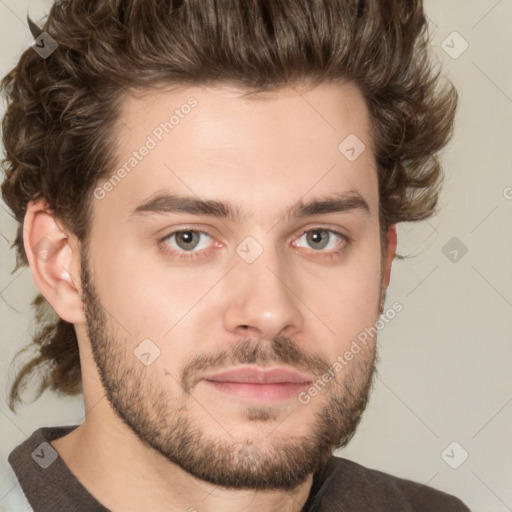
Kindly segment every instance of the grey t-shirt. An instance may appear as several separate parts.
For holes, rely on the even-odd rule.
[[[323,470],[315,475],[309,497],[301,512],[471,512],[459,499],[427,486],[370,469],[340,457],[332,456]],[[70,471],[49,442],[65,435],[78,426],[74,426],[44,427],[37,430],[10,453],[8,460],[30,505],[35,512],[109,512],[79,481]]]

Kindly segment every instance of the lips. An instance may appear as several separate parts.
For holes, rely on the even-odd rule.
[[[215,382],[245,383],[256,384],[279,384],[283,383],[294,384],[306,384],[310,383],[314,380],[310,375],[301,373],[295,370],[284,368],[271,368],[237,367],[239,368],[221,371],[217,373],[203,376],[204,380]]]
[[[313,379],[310,375],[301,373],[293,369],[284,367],[258,368],[251,366],[242,366],[221,371],[216,373],[206,374],[201,378],[203,382],[216,393],[222,393],[224,397],[228,397],[237,401],[262,406],[268,406],[294,399],[311,384]]]

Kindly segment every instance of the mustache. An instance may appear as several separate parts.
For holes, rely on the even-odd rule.
[[[326,373],[330,366],[328,362],[320,355],[316,353],[309,354],[300,349],[296,343],[289,338],[277,336],[269,343],[249,337],[244,339],[231,349],[212,354],[198,354],[183,368],[181,380],[181,384],[185,392],[189,392],[201,379],[201,374],[208,370],[221,369],[237,365],[250,364],[265,366],[271,363],[283,363],[298,370],[309,372],[316,376]]]

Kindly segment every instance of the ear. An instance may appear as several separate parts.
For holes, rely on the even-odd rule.
[[[55,311],[60,318],[72,324],[84,323],[85,319],[79,290],[80,262],[79,244],[75,237],[68,234],[54,217],[45,200],[40,200],[36,202],[32,201],[28,203],[23,226],[23,243],[34,281],[38,289]]]
[[[387,236],[386,247],[384,253],[384,257],[382,269],[382,285],[384,292],[388,286],[390,281],[391,269],[393,260],[396,252],[397,244],[397,234],[396,223],[388,227]]]

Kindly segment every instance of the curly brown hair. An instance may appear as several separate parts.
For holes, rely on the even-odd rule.
[[[303,82],[313,85],[331,81],[355,83],[364,95],[370,114],[379,181],[379,213],[382,244],[389,226],[404,221],[420,221],[435,213],[443,177],[437,154],[451,138],[458,93],[430,59],[428,25],[421,0],[159,0],[56,0],[42,28],[59,46],[44,59],[30,47],[0,84],[8,102],[3,124],[4,166],[3,197],[19,224],[16,240],[17,266],[28,264],[22,241],[23,221],[29,201],[44,198],[57,219],[86,245],[91,218],[91,194],[97,182],[113,171],[115,130],[124,93],[155,89],[173,84],[208,85],[222,80],[253,92],[278,89]],[[73,325],[57,318],[44,298],[39,294],[34,301],[39,329],[32,340],[40,354],[25,364],[13,382],[8,403],[13,412],[27,378],[38,368],[42,369],[38,398],[46,388],[69,396],[81,392],[81,376],[78,345]]]

